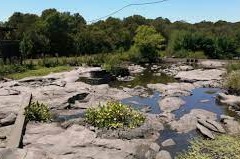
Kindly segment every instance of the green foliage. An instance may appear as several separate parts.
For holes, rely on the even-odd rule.
[[[205,53],[200,56],[201,58],[204,54],[211,58],[231,58],[237,55],[237,46],[236,39],[226,35],[222,36],[209,35],[205,34],[207,33],[199,32],[181,31],[174,31],[171,36],[169,41],[168,50],[169,53],[178,57],[186,57],[190,55],[186,54],[183,54],[183,50],[186,52],[194,52],[192,53],[199,52],[203,52]]]
[[[51,120],[52,116],[49,109],[47,105],[40,103],[38,101],[36,102],[32,102],[29,106],[25,108],[25,115],[27,120],[30,121],[47,122]]]
[[[227,69],[228,73],[231,73],[233,71],[240,70],[240,62],[238,61],[236,62],[232,62],[227,65]]]
[[[194,140],[190,149],[186,152],[185,153],[178,156],[177,159],[236,159],[240,158],[240,139],[238,136],[234,137],[235,136],[220,135],[222,136],[217,136],[215,140],[206,140],[202,139]]]
[[[236,70],[238,71],[233,71],[227,75],[227,77],[225,81],[225,86],[229,91],[229,92],[239,95],[240,93],[240,70]]]
[[[100,105],[96,108],[89,108],[86,112],[85,116],[86,122],[94,126],[101,128],[125,128],[123,127],[131,128],[135,128],[142,125],[143,124],[145,120],[145,116],[139,112],[135,110],[134,110],[128,106],[117,102],[108,102],[107,104],[102,106]]]
[[[141,57],[139,57],[145,59],[150,62],[151,62],[158,58],[158,51],[162,49],[165,45],[164,44],[165,40],[163,36],[154,29],[156,28],[149,26],[139,26],[136,32],[136,36],[134,38],[134,45],[139,49]]]
[[[27,77],[38,76],[42,76],[47,75],[51,73],[55,73],[64,71],[68,71],[72,69],[71,67],[67,66],[59,66],[57,67],[52,67],[48,68],[44,67],[38,67],[34,69],[28,69],[27,71],[27,69],[23,71],[20,73],[13,73],[5,75],[7,77],[13,79],[21,79]]]

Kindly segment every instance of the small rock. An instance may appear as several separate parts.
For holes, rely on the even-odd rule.
[[[204,103],[210,102],[210,100],[202,100],[199,102]]]
[[[159,105],[162,111],[167,112],[171,112],[178,109],[183,105],[185,104],[185,100],[184,102],[181,98],[175,97],[168,97],[164,98],[159,101]]]
[[[198,124],[197,125],[197,129],[205,136],[211,139],[215,139],[215,137],[213,133],[208,129],[202,125]]]
[[[220,116],[221,120],[222,121],[226,119],[230,120],[234,120],[234,117],[231,117],[226,115],[222,115]]]
[[[156,155],[156,159],[172,159],[172,158],[169,152],[164,150],[162,150]]]
[[[160,146],[156,143],[152,143],[150,146],[151,149],[157,152],[160,150]]]
[[[233,120],[225,119],[223,122],[226,128],[228,134],[233,135],[239,135],[240,133],[240,125],[238,121]]]
[[[2,126],[6,126],[14,124],[16,119],[16,114],[12,113],[11,113],[5,118],[0,120],[0,125]]]
[[[164,147],[172,146],[176,145],[175,141],[172,139],[168,139],[164,141],[163,140],[162,145]]]

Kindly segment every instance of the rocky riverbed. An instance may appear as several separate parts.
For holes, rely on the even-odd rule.
[[[34,158],[38,159],[47,158],[59,159],[92,158],[100,159],[115,158],[125,158],[170,159],[175,157],[177,153],[182,151],[187,148],[189,139],[202,135],[209,138],[214,139],[216,135],[223,133],[236,134],[240,134],[240,126],[236,118],[239,108],[239,97],[231,96],[227,95],[225,91],[220,88],[223,81],[223,77],[226,72],[224,68],[225,63],[212,61],[204,61],[196,68],[183,63],[167,65],[140,66],[136,65],[132,65],[128,68],[130,74],[126,77],[113,77],[104,71],[99,67],[78,67],[69,72],[57,73],[42,77],[31,77],[16,81],[8,81],[0,83],[0,156],[4,158]],[[90,107],[95,107],[108,101],[119,101],[131,105],[145,114],[147,118],[145,123],[140,127],[135,129],[115,130],[102,130],[89,126],[84,123],[83,116],[85,110]],[[55,116],[54,121],[50,123],[38,123],[30,122],[27,124],[21,149],[11,149],[6,147],[7,141],[19,111],[22,101],[27,99],[28,94],[33,94],[33,100],[48,104]]]

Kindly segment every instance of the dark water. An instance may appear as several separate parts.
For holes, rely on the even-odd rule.
[[[161,76],[156,76],[157,70],[151,70],[151,67],[149,67],[143,72],[139,74],[136,74],[134,80],[126,82],[122,81],[118,81],[116,80],[109,83],[110,86],[113,87],[128,87],[133,88],[137,86],[142,86],[146,87],[148,83],[149,84],[152,84],[161,83],[165,84],[175,82],[177,81],[174,78],[163,73],[161,73]]]

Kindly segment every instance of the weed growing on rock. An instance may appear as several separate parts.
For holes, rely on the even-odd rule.
[[[49,109],[47,105],[40,103],[37,101],[38,102],[34,102],[29,105],[31,106],[26,107],[25,110],[26,119],[29,121],[35,121],[42,122],[46,122],[51,120],[52,116]]]
[[[142,125],[143,124],[145,120],[145,116],[141,113],[140,112],[133,109],[126,105],[122,104],[118,102],[108,102],[107,104],[100,106],[96,108],[90,108],[86,111],[85,118],[86,122],[91,125],[95,126],[99,128],[125,128],[123,127],[131,128],[135,128]]]

